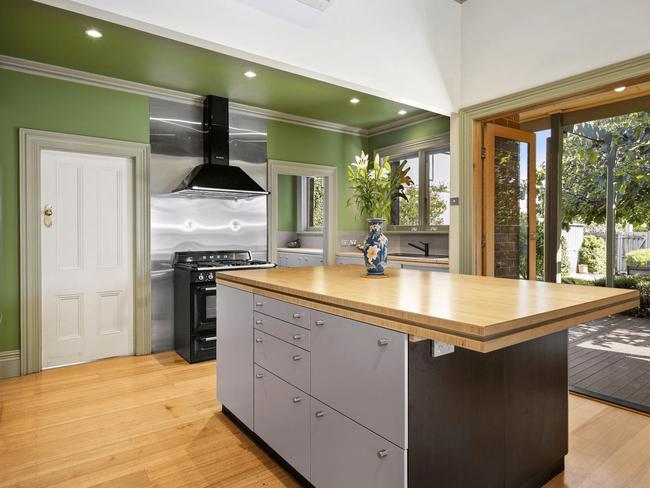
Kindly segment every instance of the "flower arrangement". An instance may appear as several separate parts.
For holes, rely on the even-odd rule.
[[[405,187],[412,185],[413,181],[408,175],[409,168],[406,168],[406,161],[391,166],[388,156],[381,159],[378,153],[372,162],[369,161],[369,156],[362,151],[360,156],[355,156],[355,162],[347,166],[347,172],[353,193],[347,203],[349,207],[353,204],[357,206],[361,214],[369,218],[388,218],[392,202],[397,198],[408,199],[404,191]]]

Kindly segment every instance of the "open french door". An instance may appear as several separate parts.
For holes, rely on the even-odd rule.
[[[536,280],[536,183],[535,134],[495,124],[489,123],[483,127],[484,154],[483,163],[483,218],[482,275],[519,279]]]

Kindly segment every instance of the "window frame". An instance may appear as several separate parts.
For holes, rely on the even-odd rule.
[[[297,219],[297,232],[300,233],[318,234],[319,235],[323,234],[323,227],[313,227],[309,225],[309,212],[308,208],[309,202],[309,195],[308,182],[309,178],[317,178],[321,176],[297,176],[297,210],[298,214]]]
[[[444,133],[430,138],[422,139],[394,145],[374,150],[374,154],[379,154],[382,158],[387,156],[392,163],[417,156],[418,160],[419,192],[419,221],[417,225],[397,225],[389,222],[386,226],[386,230],[390,232],[415,232],[431,234],[436,233],[449,233],[449,224],[431,225],[428,220],[429,196],[429,175],[427,161],[427,155],[431,153],[450,153],[449,133]],[[394,211],[391,207],[391,217]]]

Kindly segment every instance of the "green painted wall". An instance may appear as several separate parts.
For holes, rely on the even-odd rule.
[[[269,159],[333,166],[337,167],[337,180],[338,197],[337,208],[338,230],[360,230],[365,228],[365,223],[358,216],[353,207],[347,207],[346,203],[350,195],[346,173],[346,167],[362,149],[368,151],[367,138],[358,136],[317,129],[275,121],[268,121],[268,137],[267,150]],[[284,208],[280,207],[280,213],[284,213]]]
[[[141,96],[0,69],[0,299],[0,311],[2,318],[0,325],[0,351],[19,349],[19,161],[19,128],[27,128],[149,143],[148,98]]]
[[[278,197],[278,231],[284,231],[295,232],[297,229],[297,177],[288,175],[279,175],[278,180],[278,187],[277,191]]]
[[[416,139],[427,137],[449,131],[450,123],[450,119],[447,117],[439,117],[393,131],[375,136],[369,138],[369,147],[371,151],[376,149]]]

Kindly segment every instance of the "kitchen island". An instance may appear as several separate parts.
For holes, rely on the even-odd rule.
[[[637,291],[542,283],[391,268],[385,278],[366,278],[362,266],[324,266],[316,267],[228,272],[217,274],[217,325],[218,397],[226,413],[296,475],[302,483],[322,487],[539,486],[562,470],[567,449],[567,330],[573,325],[638,306]]]

